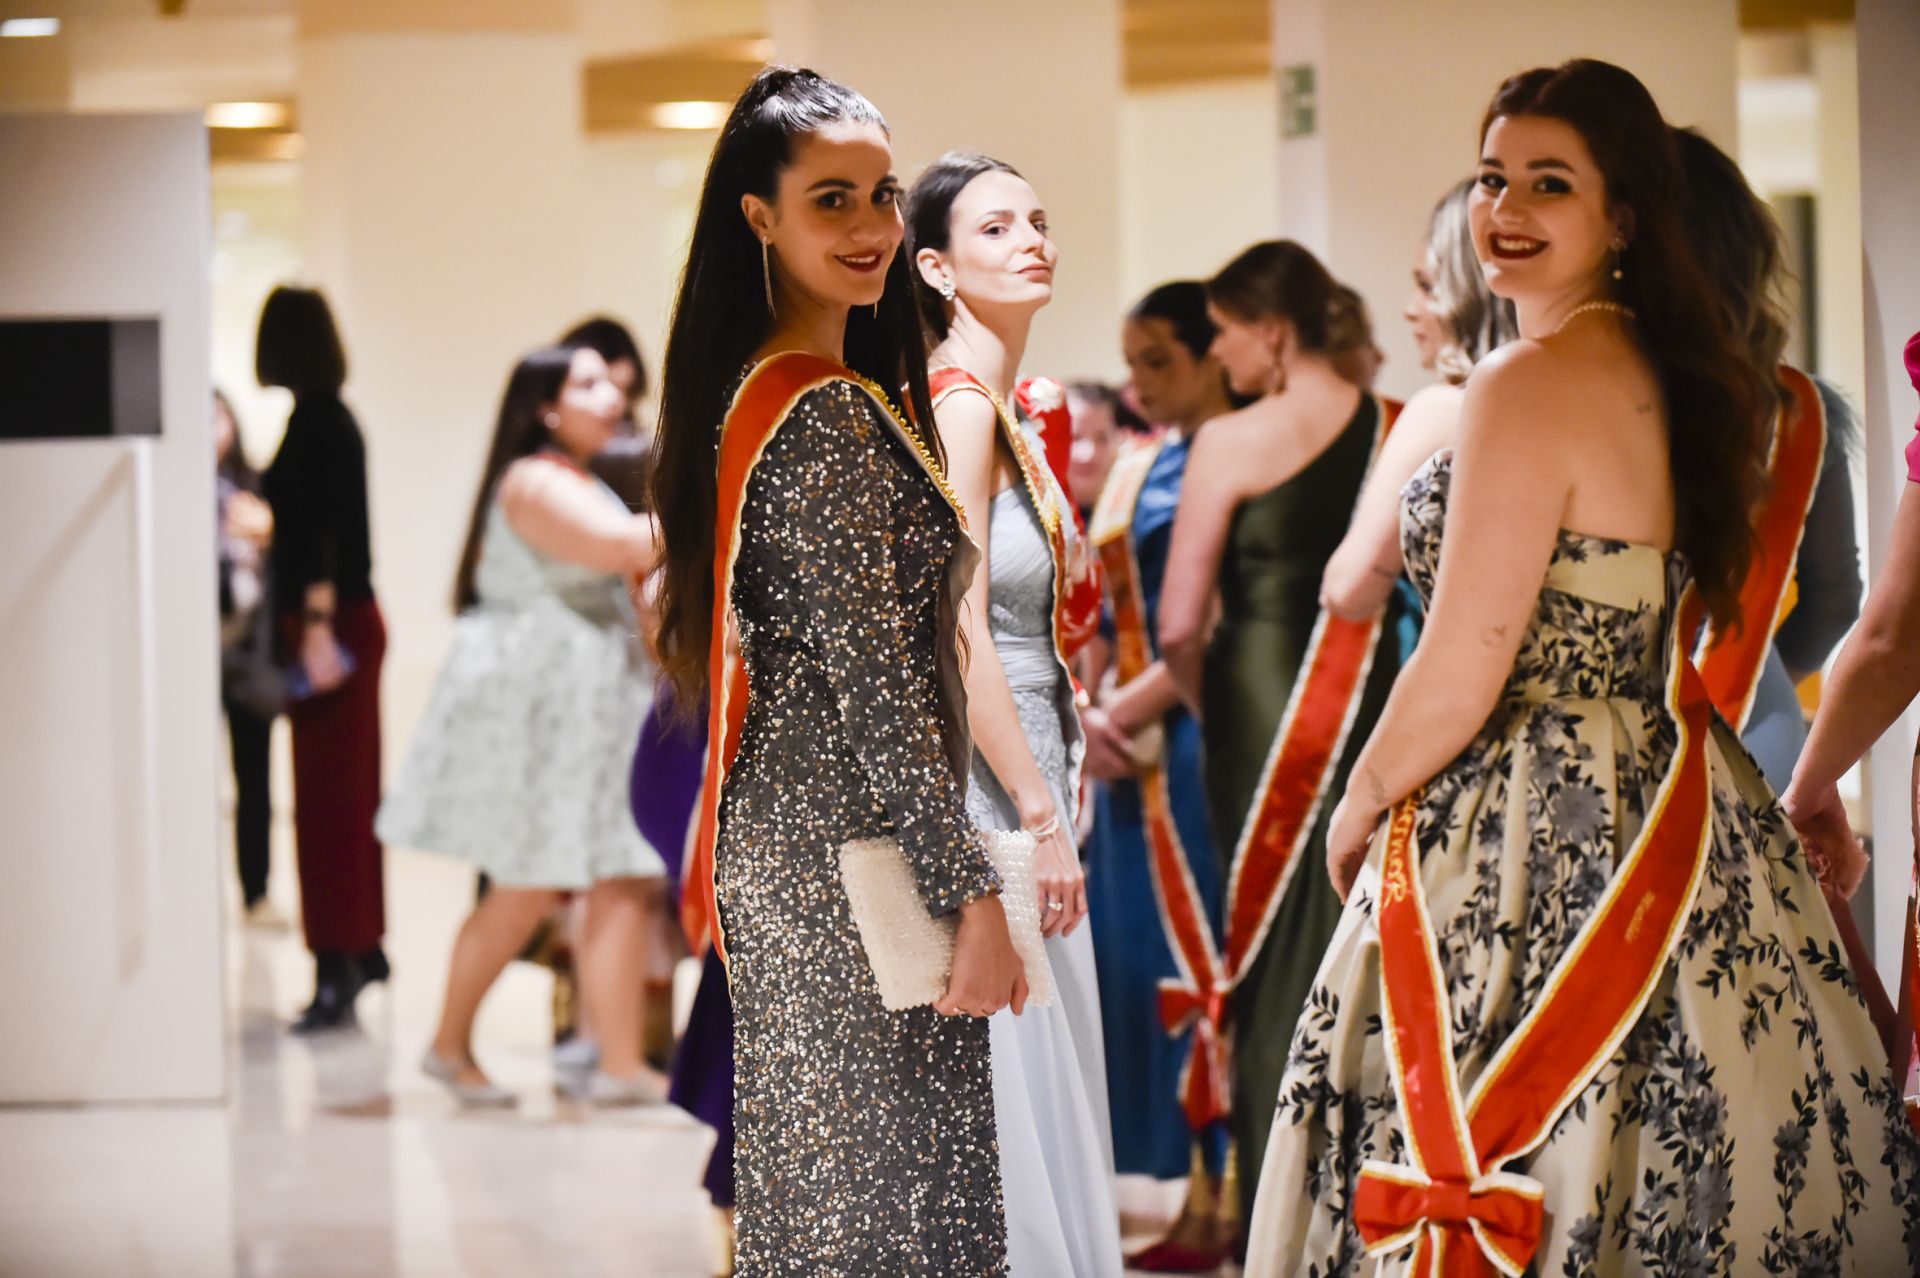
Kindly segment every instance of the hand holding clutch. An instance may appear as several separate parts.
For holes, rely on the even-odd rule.
[[[951,990],[956,918],[929,916],[897,840],[882,838],[851,841],[841,848],[841,873],[853,917],[878,986],[883,1007],[891,1011],[941,1003]],[[982,831],[982,837],[1003,885],[999,905],[1004,912],[1007,932],[1023,964],[1029,1004],[1051,1006],[1055,988],[1041,933],[1033,865],[1034,837],[1022,831]]]

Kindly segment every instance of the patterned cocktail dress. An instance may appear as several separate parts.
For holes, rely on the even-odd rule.
[[[1544,1186],[1545,1225],[1528,1273],[1547,1276],[1808,1274],[1876,1276],[1920,1273],[1920,1152],[1817,883],[1775,799],[1733,734],[1716,718],[1706,751],[1711,788],[1709,847],[1700,891],[1644,1013],[1537,1149],[1507,1166]],[[1663,701],[1668,630],[1686,574],[1684,561],[1649,546],[1562,532],[1502,700],[1477,738],[1423,789],[1412,832],[1447,994],[1460,1091],[1471,1090],[1609,886],[1618,858],[1637,836],[1675,750],[1675,731]],[[1380,941],[1366,875],[1348,904],[1296,1030],[1260,1182],[1247,1271],[1252,1278],[1374,1273],[1352,1220],[1353,1192],[1364,1161],[1403,1162],[1407,1145],[1382,1035]],[[1451,462],[1445,453],[1418,472],[1404,493],[1403,536],[1408,571],[1426,599],[1435,583]],[[1399,1251],[1380,1272],[1401,1275],[1409,1253]]]
[[[928,1006],[890,1014],[882,1008],[838,872],[838,849],[850,840],[890,835],[901,843],[929,911],[950,912],[998,884],[964,809],[964,702],[952,660],[947,568],[963,537],[953,513],[901,439],[852,382],[834,382],[802,396],[751,472],[733,594],[751,694],[739,749],[724,787],[715,875],[736,1013],[738,1265],[739,1275],[975,1275],[1004,1273],[1005,1243],[986,1020],[938,1015]]]

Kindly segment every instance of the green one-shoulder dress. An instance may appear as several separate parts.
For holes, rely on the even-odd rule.
[[[1226,873],[1318,619],[1320,584],[1327,562],[1345,535],[1373,454],[1381,407],[1378,398],[1366,394],[1340,435],[1293,477],[1240,505],[1232,518],[1219,576],[1222,613],[1207,656],[1203,692],[1204,765],[1209,814]],[[1345,788],[1348,770],[1377,718],[1400,663],[1400,594],[1395,592],[1340,762],[1326,789],[1312,834],[1296,855],[1300,858],[1272,926],[1231,1002],[1234,1072],[1231,1125],[1243,1169],[1261,1166],[1293,1029],[1342,909],[1325,870],[1325,831],[1332,809]],[[1255,1176],[1241,1177],[1242,1213],[1250,1213]]]

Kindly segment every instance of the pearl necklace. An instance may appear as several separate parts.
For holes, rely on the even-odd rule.
[[[1566,328],[1576,318],[1585,313],[1599,311],[1608,311],[1616,313],[1629,320],[1635,319],[1634,310],[1624,304],[1608,300],[1593,300],[1581,304],[1572,309],[1547,336],[1556,336]]]

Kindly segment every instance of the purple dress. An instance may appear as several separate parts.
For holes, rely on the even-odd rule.
[[[734,1143],[733,1014],[723,966],[710,948],[704,957],[700,984],[673,1064],[670,1100],[716,1131],[716,1144],[703,1181],[716,1207],[734,1206]],[[633,765],[630,794],[635,821],[643,836],[661,855],[676,883],[680,879],[689,830],[695,811],[704,772],[706,708],[703,702],[695,714],[676,720],[674,691],[663,681],[643,726]]]

